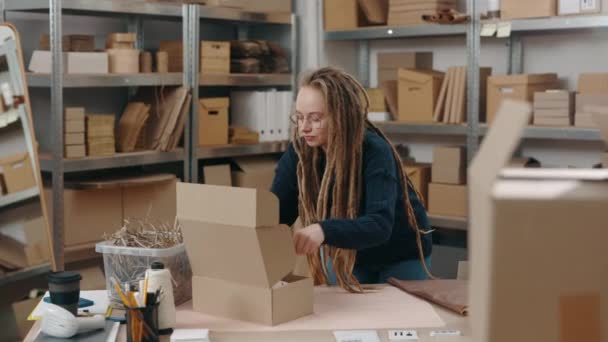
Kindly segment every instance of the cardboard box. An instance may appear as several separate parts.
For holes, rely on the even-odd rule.
[[[389,0],[359,0],[358,2],[364,15],[366,19],[370,24],[379,25],[386,25],[388,18],[388,10]]]
[[[501,15],[501,19],[515,19],[526,18],[545,17],[549,17],[557,15],[557,0],[536,0],[532,1],[520,0],[506,0],[500,2]]]
[[[85,121],[83,120],[66,120],[64,123],[64,131],[66,134],[69,133],[84,133],[85,131]]]
[[[179,41],[161,41],[159,46],[159,50],[167,52],[168,56],[168,72],[183,72],[183,55],[182,40]]]
[[[432,183],[455,184],[465,184],[466,180],[466,152],[464,147],[456,146],[436,146],[433,150],[432,175]]]
[[[253,12],[272,12],[291,13],[292,11],[291,0],[267,0],[263,1],[255,0],[207,0],[206,3],[209,6],[219,6],[237,8]]]
[[[575,126],[579,127],[588,128],[598,128],[592,118],[594,112],[601,112],[608,111],[608,98],[606,95],[596,94],[576,94],[576,101]]]
[[[430,70],[433,66],[433,56],[432,52],[392,52],[388,53],[377,53],[377,63],[378,67],[377,71],[378,83],[380,85],[386,81],[398,80],[398,69],[402,68],[405,69],[425,69]]]
[[[85,120],[85,108],[81,107],[65,107],[64,112],[65,110],[64,118],[66,121],[70,121]]]
[[[404,168],[408,178],[410,179],[413,184],[415,188],[423,197],[421,201],[426,208],[428,208],[428,185],[431,179],[431,164],[415,164],[413,165],[405,165]]]
[[[520,74],[518,75],[508,75],[492,76],[488,77],[487,94],[487,122],[491,124],[503,100],[510,99],[526,102],[532,104],[534,93],[559,88],[559,81],[556,74]]]
[[[50,246],[47,241],[46,232],[46,225],[43,217],[30,217],[29,216],[21,218],[19,222],[12,222],[0,228],[0,264],[14,268],[24,268],[41,264],[50,260]]]
[[[108,49],[107,51],[109,58],[109,72],[116,74],[134,74],[140,72],[140,66],[139,59],[140,51],[135,49]]]
[[[86,141],[85,138],[85,133],[65,133],[64,138],[64,144],[67,145],[84,145]]]
[[[36,187],[36,178],[33,169],[31,159],[28,153],[21,153],[0,158],[0,172],[3,176],[6,187],[7,193],[14,193]]]
[[[351,30],[364,25],[363,14],[357,0],[323,0],[324,8],[324,25],[325,31]]]
[[[179,183],[177,203],[179,221],[182,225],[185,242],[193,273],[193,309],[197,311],[238,320],[250,321],[267,325],[275,325],[313,314],[313,283],[311,278],[292,275],[296,261],[290,228],[279,224],[279,200],[268,191],[183,183]],[[278,285],[281,280],[287,282],[282,286]],[[201,206],[209,210],[200,210]]]
[[[0,321],[2,321],[2,329],[0,329],[0,340],[5,341],[23,341],[33,326],[36,321],[29,321],[26,319],[39,303],[42,297],[32,299],[25,299],[0,308]]]
[[[109,74],[109,58],[107,52],[67,52],[63,54],[64,72],[68,74]],[[51,73],[52,68],[51,63],[51,51],[45,51],[37,50],[33,52],[28,69],[33,72],[38,73]]]
[[[387,108],[386,104],[383,90],[380,88],[370,88],[366,89],[370,102],[369,112],[386,112]]]
[[[389,26],[403,26],[428,24],[422,20],[422,15],[430,14],[445,10],[454,10],[458,8],[455,0],[426,0],[422,1],[402,0],[390,0],[389,4],[388,23]]]
[[[608,73],[584,73],[579,75],[578,84],[578,92],[585,95],[592,94],[601,94],[605,95],[608,94]]]
[[[86,133],[87,141],[89,141],[93,138],[110,137],[114,137],[115,120],[115,116],[112,114],[88,114],[86,121]]]
[[[264,156],[259,157],[251,157],[235,158],[234,160],[237,170],[232,171],[232,184],[236,187],[255,188],[261,190],[268,190],[271,188],[278,162],[274,157]]]
[[[225,186],[232,186],[231,171],[230,164],[221,164],[219,165],[209,165],[203,166],[202,171],[203,169],[204,184],[212,185]]]
[[[73,145],[65,145],[64,148],[64,157],[70,159],[78,158],[82,158],[86,156],[86,146],[83,142],[83,144]]]
[[[220,98],[213,98],[201,99],[199,105],[198,140],[198,146],[204,146],[228,144],[229,132],[229,120],[228,116],[229,98],[225,97]]]
[[[429,204],[428,210],[429,214],[442,216],[463,217],[468,217],[467,189],[467,185],[438,184],[431,182],[433,183],[429,183],[429,196],[428,200]]]
[[[596,13],[605,12],[608,7],[608,1],[604,0],[558,0],[558,14],[561,15],[592,14]]]
[[[92,190],[84,190],[64,189],[64,215],[65,245],[70,246],[101,241],[104,233],[110,234],[122,227],[124,218],[148,218],[155,222],[164,222],[173,223],[176,215],[176,201],[175,188],[176,180],[174,175],[157,175],[102,182],[101,187],[109,184],[113,186]],[[45,189],[45,198],[48,205],[52,205],[51,189]],[[52,221],[52,211],[49,211],[49,220]]]
[[[490,129],[470,169],[469,182],[471,189],[471,219],[469,223],[471,272],[471,312],[476,312],[471,323],[473,341],[511,342],[513,331],[517,331],[519,342],[546,341],[603,341],[608,334],[605,313],[608,309],[608,274],[605,267],[608,254],[605,244],[608,234],[606,229],[608,198],[608,180],[604,169],[529,169],[503,170],[505,165],[517,147],[530,117],[530,106],[510,102],[497,117],[497,125],[501,129]],[[584,218],[585,233],[592,239],[573,239],[580,229],[580,217]],[[534,267],[521,266],[528,265],[534,259]]]
[[[218,73],[230,73],[230,42],[212,41],[202,41],[201,44],[201,67],[200,65],[201,72]]]
[[[399,69],[399,86],[398,84],[399,100],[398,109],[399,113],[398,120],[405,122],[413,122],[430,123],[434,121],[434,108],[442,84],[444,73],[436,71],[426,70],[421,70]]]

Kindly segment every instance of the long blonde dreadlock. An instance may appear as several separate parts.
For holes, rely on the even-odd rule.
[[[329,66],[304,75],[300,83],[300,87],[311,87],[321,91],[325,100],[325,106],[329,121],[325,172],[320,176],[318,169],[320,158],[320,148],[314,148],[309,146],[299,138],[297,130],[292,133],[292,142],[299,159],[297,170],[299,190],[299,214],[305,226],[330,218],[354,219],[358,217],[362,190],[362,174],[363,142],[366,129],[369,129],[384,139],[391,147],[398,169],[399,179],[403,189],[409,226],[415,231],[420,258],[426,273],[433,278],[426,265],[422,248],[421,235],[427,233],[419,229],[409,196],[408,187],[413,189],[421,200],[422,198],[405,173],[398,153],[385,135],[367,119],[369,104],[369,98],[364,88],[355,78],[343,71]],[[361,285],[353,275],[353,270],[356,257],[356,250],[348,250],[325,245],[321,257],[321,249],[314,254],[308,256],[309,267],[316,284],[327,284],[328,271],[326,262],[331,259],[336,277],[339,286],[350,292],[363,292]],[[332,199],[331,208],[327,208],[330,190]]]

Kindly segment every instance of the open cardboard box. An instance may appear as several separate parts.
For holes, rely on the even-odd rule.
[[[193,307],[195,311],[268,325],[278,325],[313,313],[313,283],[311,278],[293,275],[296,259],[290,228],[279,224],[279,203],[277,198],[268,191],[220,186],[178,183],[177,190],[177,211],[193,273]]]
[[[608,250],[605,246],[608,236],[606,225],[608,216],[608,169],[504,169],[517,146],[531,115],[531,106],[506,100],[469,170],[470,206],[471,285],[470,289],[473,341],[512,342],[515,331],[519,342],[536,341],[605,341],[608,337]],[[608,117],[600,116],[598,121],[605,133],[608,128]]]

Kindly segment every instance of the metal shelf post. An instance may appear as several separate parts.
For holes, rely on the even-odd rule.
[[[49,12],[50,22],[50,43],[52,67],[51,82],[51,110],[52,130],[54,133],[52,150],[53,166],[52,176],[53,200],[52,204],[53,220],[52,224],[53,238],[53,252],[55,256],[55,264],[52,266],[54,271],[64,270],[64,166],[63,161],[64,153],[63,149],[64,143],[63,96],[63,76],[62,47],[62,0],[50,0]]]
[[[477,152],[479,141],[479,117],[480,77],[479,68],[480,46],[480,17],[476,0],[467,0],[467,5],[470,17],[470,21],[467,28],[466,37],[467,65],[467,108],[468,112],[467,121],[468,125],[467,130],[467,157],[470,162]]]
[[[186,153],[186,160],[184,166],[185,177],[188,182],[198,182],[199,177],[198,172],[198,160],[196,155],[198,146],[198,127],[199,79],[200,41],[200,9],[199,5],[191,4],[189,5],[184,5],[184,71],[184,85],[190,89],[192,97],[191,102],[190,118],[186,122],[185,134],[184,138]]]
[[[364,87],[369,87],[370,83],[370,52],[369,41],[365,40],[357,41],[357,59],[358,77],[360,81]]]

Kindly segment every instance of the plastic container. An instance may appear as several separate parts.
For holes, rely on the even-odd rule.
[[[139,281],[144,279],[146,270],[150,267],[153,262],[158,261],[162,262],[166,268],[170,270],[173,280],[173,290],[176,306],[190,300],[192,296],[192,273],[185,246],[183,243],[170,248],[162,249],[140,248],[115,246],[108,242],[96,243],[96,252],[103,254],[106,283],[110,299],[111,305],[123,305],[111,281],[112,278],[116,279],[123,288],[125,283],[138,285]]]

